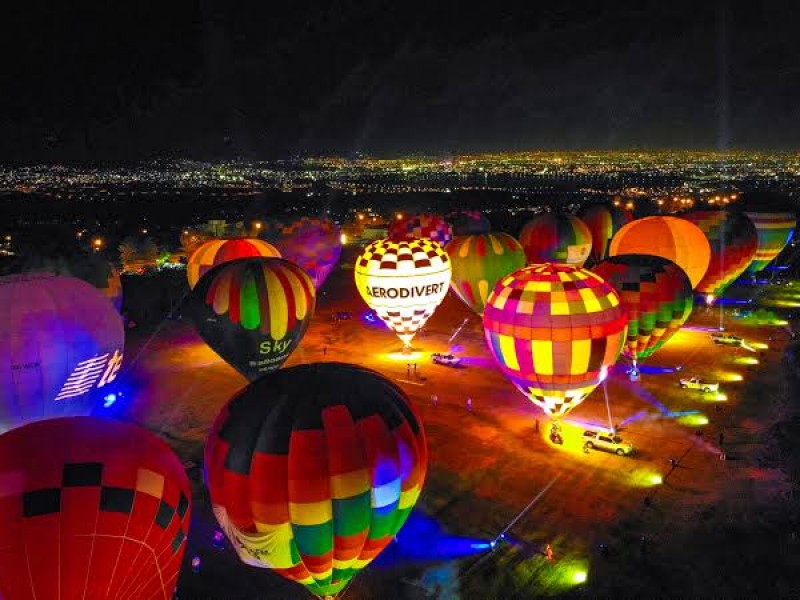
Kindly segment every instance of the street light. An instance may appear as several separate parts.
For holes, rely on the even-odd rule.
[[[99,251],[102,247],[104,243],[102,238],[98,237],[93,239],[92,244],[93,247],[95,251]]]

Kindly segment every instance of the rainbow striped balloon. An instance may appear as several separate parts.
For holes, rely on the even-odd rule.
[[[281,255],[277,248],[265,241],[255,238],[244,238],[242,239],[215,239],[204,243],[192,254],[187,263],[187,276],[189,287],[193,289],[203,275],[218,265],[237,259],[253,257],[280,257]]]
[[[458,236],[451,241],[445,249],[450,259],[452,268],[451,289],[466,305],[479,315],[483,314],[486,299],[498,281],[512,272],[524,267],[526,262],[524,250],[516,239],[506,233],[487,233],[465,236]]]
[[[592,235],[587,225],[577,217],[570,215],[547,213],[537,217],[524,226],[519,236],[519,240],[525,252],[528,264],[538,264],[548,262],[554,262],[575,265],[582,268],[592,249]]]
[[[188,312],[201,336],[212,349],[250,380],[279,368],[298,345],[308,327],[315,308],[315,288],[305,271],[295,264],[281,258],[249,258],[228,262],[214,268],[201,278],[190,297]]]
[[[272,570],[305,586],[318,597],[335,596],[391,542],[405,522],[421,492],[427,469],[428,454],[423,424],[403,391],[378,373],[353,365],[338,363],[321,363],[296,366],[270,374],[242,389],[218,415],[205,448],[205,471],[214,513],[244,563]]]
[[[486,341],[500,369],[524,395],[550,415],[559,418],[581,403],[600,381],[603,373],[616,362],[626,337],[627,321],[618,293],[599,276],[589,271],[568,265],[546,263],[520,269],[498,282],[487,302],[483,318]]]
[[[758,238],[758,245],[755,257],[745,272],[754,273],[760,271],[770,264],[786,246],[791,239],[797,224],[796,215],[789,213],[745,212],[756,227]]]

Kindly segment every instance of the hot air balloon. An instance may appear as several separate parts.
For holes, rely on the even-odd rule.
[[[94,407],[99,395],[95,390],[103,387],[115,379],[121,367],[124,349],[124,328],[119,314],[98,290],[81,280],[42,273],[30,273],[0,278],[0,430],[56,416],[89,414]]]
[[[443,246],[447,244],[453,237],[452,227],[441,215],[429,214],[420,214],[405,217],[391,223],[388,230],[388,238],[393,241],[411,241],[424,238],[429,239]]]
[[[610,256],[625,254],[639,254],[659,256],[674,263],[686,272],[695,289],[708,269],[711,253],[710,245],[704,233],[694,224],[684,219],[666,216],[652,216],[635,220],[622,227],[612,240],[609,251]]]
[[[691,284],[685,272],[672,262],[660,257],[643,255],[619,255],[600,262],[591,270],[617,290],[627,317],[627,337],[622,354],[635,362],[647,358],[666,343],[686,321],[692,312],[693,297]]]
[[[44,598],[163,600],[172,599],[189,528],[191,494],[186,474],[178,458],[161,439],[134,425],[113,420],[88,417],[66,417],[29,424],[0,436],[0,471],[3,475],[3,492],[0,501],[0,597],[17,600]]]
[[[626,337],[626,315],[616,291],[595,273],[569,265],[548,263],[523,268],[500,280],[487,301],[483,318],[486,341],[501,371],[526,396],[549,415],[559,419],[580,403],[599,383],[603,374],[616,362]]]
[[[341,232],[334,222],[328,219],[319,219],[303,217],[284,226],[276,243],[281,253],[282,257],[293,262],[303,268],[312,280],[316,289],[320,288],[338,261],[341,253]]]
[[[299,266],[281,258],[250,258],[228,262],[214,268],[201,278],[190,297],[187,311],[200,335],[212,349],[247,378],[251,380],[279,368],[299,344],[307,329],[315,309],[315,289],[309,277]]]
[[[246,238],[242,239],[216,239],[203,243],[189,258],[187,266],[187,277],[190,288],[194,288],[203,275],[218,265],[238,259],[254,257],[281,257],[281,253],[272,244],[256,238]]]
[[[452,271],[451,287],[457,296],[469,307],[479,315],[483,314],[485,302],[498,280],[526,265],[524,250],[517,240],[505,233],[488,233],[465,236],[456,236],[445,249],[451,261]]]
[[[745,214],[717,210],[684,213],[681,218],[693,223],[701,229],[708,239],[711,250],[711,256],[708,268],[703,278],[695,287],[696,291],[710,299],[720,296],[730,284],[738,278],[750,264],[755,256],[758,244],[758,238],[755,226]]]
[[[750,273],[754,273],[762,270],[772,262],[790,241],[796,226],[796,215],[789,213],[745,212],[756,227],[758,238],[758,245],[754,259],[746,271]]]
[[[425,324],[446,295],[451,277],[451,265],[448,255],[439,244],[429,239],[420,239],[406,242],[396,242],[388,240],[377,241],[368,245],[356,261],[354,272],[356,285],[363,299],[403,342],[405,349],[409,349],[411,340],[419,329]]]
[[[491,229],[491,225],[487,218],[479,211],[463,209],[450,212],[446,216],[446,220],[451,226],[453,236],[477,235],[488,233]]]
[[[337,363],[304,364],[266,375],[240,391],[220,413],[209,436],[205,451],[205,472],[214,513],[244,563],[270,569],[289,579],[302,584],[319,597],[334,597],[391,542],[404,523],[420,494],[427,468],[427,447],[422,422],[402,390],[378,373],[353,365]]]
[[[586,224],[590,231],[592,240],[592,249],[590,255],[594,263],[598,263],[608,255],[608,248],[611,240],[618,230],[633,219],[631,213],[625,210],[600,204],[592,204],[582,207],[577,216]]]
[[[528,264],[536,264],[548,262],[564,263],[581,267],[587,259],[592,247],[592,237],[588,227],[578,218],[571,215],[548,213],[537,217],[524,226],[519,237],[520,242],[525,251]]]

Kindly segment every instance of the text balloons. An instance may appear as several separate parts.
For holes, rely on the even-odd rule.
[[[685,271],[691,281],[692,287],[696,288],[708,269],[711,253],[709,242],[702,230],[689,221],[677,217],[653,216],[635,220],[622,227],[612,239],[609,252],[610,256],[625,254],[637,254],[659,256],[671,261]]]
[[[548,213],[535,218],[523,227],[519,240],[525,252],[528,264],[538,264],[548,262],[568,264],[580,267],[585,263],[592,248],[592,237],[588,227],[578,217],[562,214]]]
[[[406,520],[422,489],[427,467],[427,447],[422,423],[403,391],[380,374],[357,366],[338,363],[322,363],[296,366],[267,375],[238,392],[219,415],[208,438],[205,453],[205,473],[215,515],[244,563],[272,570],[305,586],[319,597],[334,596],[390,543]]]
[[[187,266],[187,277],[190,288],[194,288],[203,275],[218,265],[242,258],[259,257],[280,257],[281,253],[271,244],[262,240],[253,238],[245,239],[215,239],[204,243],[190,256]]]
[[[0,596],[10,600],[59,599],[92,599],[171,600],[174,592],[189,528],[191,495],[186,474],[178,458],[162,440],[137,426],[113,420],[88,417],[67,417],[29,424],[0,436],[0,471],[3,483],[0,506]]]
[[[0,429],[15,427],[29,422],[59,416],[89,414],[95,405],[98,394],[94,391],[113,381],[121,367],[124,349],[124,328],[119,314],[98,290],[82,280],[41,273],[31,273],[0,278]]]
[[[341,232],[334,222],[328,219],[320,219],[303,217],[284,226],[280,231],[280,235],[276,243],[281,252],[282,257],[295,263],[305,270],[311,279],[316,289],[320,288],[340,258],[341,250]]]
[[[590,255],[595,264],[607,257],[610,242],[616,232],[624,225],[632,220],[630,212],[600,204],[592,204],[582,207],[577,216],[586,224],[590,231],[592,240],[592,249]]]
[[[695,288],[698,293],[720,297],[730,284],[740,276],[750,264],[755,256],[758,244],[758,238],[755,226],[745,214],[718,210],[692,212],[681,215],[682,218],[697,225],[706,236],[711,247],[711,255],[707,271]]]
[[[526,265],[525,253],[518,241],[508,234],[502,233],[488,233],[465,236],[457,236],[445,248],[451,261],[452,269],[451,287],[457,296],[478,315],[483,315],[485,302],[498,280]]]
[[[418,239],[429,239],[444,246],[452,239],[453,233],[450,225],[441,215],[429,214],[421,214],[404,217],[391,223],[388,230],[388,238],[393,241],[412,241]]]
[[[758,238],[758,245],[755,256],[746,272],[754,273],[763,269],[773,261],[789,242],[796,227],[796,215],[789,213],[745,212],[756,227]]]
[[[225,263],[213,269],[203,276],[193,291],[187,309],[200,335],[211,348],[232,366],[250,380],[279,368],[299,344],[314,314],[316,293],[310,278],[299,266],[281,258],[249,258]]]
[[[395,242],[388,240],[377,241],[368,245],[356,261],[354,272],[356,285],[360,294],[369,307],[394,331],[407,347],[416,333],[427,321],[446,295],[451,277],[451,264],[447,254],[440,245],[428,238],[404,242]]]
[[[617,292],[597,275],[584,269],[562,264],[542,264],[522,268],[499,281],[487,302],[483,318],[485,337],[490,350],[502,372],[527,397],[549,415],[560,418],[580,403],[597,386],[606,370],[615,363],[625,341],[626,317]]]
[[[626,342],[623,348],[623,355],[635,361],[647,358],[666,343],[686,321],[692,312],[693,298],[691,283],[683,270],[673,263],[660,257],[640,255],[621,255],[605,259],[591,270],[613,286],[620,296],[622,305],[626,312],[628,326]]]

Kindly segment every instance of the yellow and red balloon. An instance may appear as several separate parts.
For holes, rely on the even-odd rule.
[[[279,250],[271,244],[256,238],[243,238],[241,239],[218,239],[210,240],[201,245],[190,257],[187,264],[187,276],[189,287],[193,289],[204,274],[220,264],[243,258],[258,257],[281,257]]]

